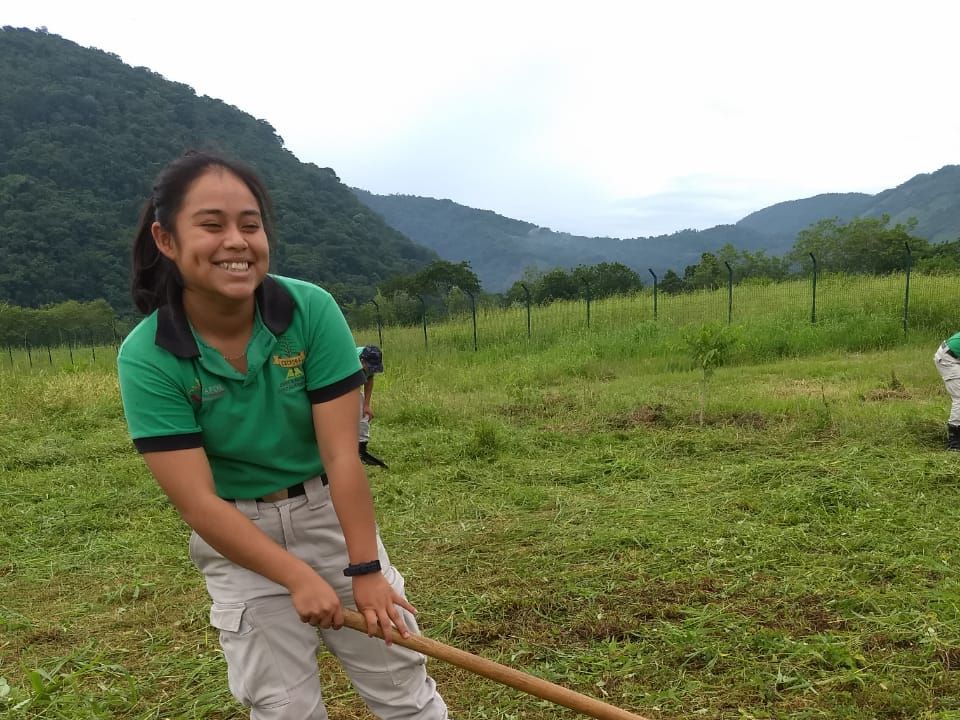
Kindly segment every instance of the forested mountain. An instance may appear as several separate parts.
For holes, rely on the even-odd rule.
[[[468,260],[487,291],[502,292],[522,277],[525,269],[533,266],[544,269],[611,262],[621,262],[649,279],[648,268],[659,274],[670,268],[682,270],[687,264],[696,264],[703,252],[718,249],[729,243],[741,249],[754,251],[764,249],[772,255],[790,250],[793,238],[775,238],[744,227],[725,225],[701,231],[685,230],[673,234],[641,239],[590,238],[552,231],[526,222],[510,219],[485,210],[477,210],[446,200],[400,195],[376,195],[354,188],[358,197],[394,227],[413,239],[437,252],[443,258],[454,262]]]
[[[869,205],[873,197],[867,194],[855,193],[830,193],[803,199],[778,203],[750,214],[738,222],[736,226],[749,228],[765,235],[792,239],[799,232],[821,219],[836,217],[843,221],[847,221],[860,215]]]
[[[277,214],[273,269],[322,283],[343,299],[372,297],[376,284],[398,273],[413,272],[436,257],[432,251],[413,243],[358,201],[332,170],[302,163],[288,151],[272,126],[216,99],[198,96],[189,86],[169,81],[148,69],[126,66],[116,55],[83,47],[53,34],[5,27],[0,32],[0,301],[29,307],[71,299],[83,301],[104,297],[118,312],[132,312],[128,289],[130,244],[140,208],[161,165],[189,148],[215,149],[257,168],[273,194]]]
[[[898,186],[875,195],[855,193],[818,195],[807,199],[779,203],[746,216],[736,224],[770,235],[788,235],[792,238],[800,231],[822,219],[836,217],[843,221],[848,221],[856,217],[880,217],[885,214],[889,216],[891,223],[906,223],[911,218],[916,218],[918,224],[912,233],[934,242],[952,241],[960,237],[960,166],[948,165],[932,173],[918,175]]]
[[[660,274],[670,268],[680,273],[687,265],[696,264],[703,252],[713,252],[729,243],[739,250],[764,251],[770,256],[783,255],[792,248],[798,232],[825,218],[837,218],[845,222],[858,217],[879,217],[887,213],[892,224],[907,222],[912,217],[918,219],[913,235],[937,242],[960,239],[960,166],[947,166],[933,173],[919,175],[897,187],[874,195],[858,193],[824,194],[805,199],[779,203],[746,216],[734,225],[723,225],[701,231],[685,230],[668,235],[621,240],[612,238],[576,236],[553,231],[484,210],[475,210],[447,200],[400,195],[375,195],[360,189],[353,189],[359,198],[398,230],[452,262],[469,261],[487,290],[503,291],[520,278],[528,266],[545,269],[619,261],[647,277],[648,267]]]

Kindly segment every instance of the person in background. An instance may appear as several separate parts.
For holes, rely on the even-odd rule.
[[[369,452],[368,447],[370,436],[370,423],[375,417],[371,406],[375,375],[383,372],[384,368],[381,349],[375,345],[356,347],[359,358],[366,376],[366,380],[361,389],[361,407],[359,429],[359,454],[361,460],[364,464],[378,466],[387,470],[388,466],[384,462]]]
[[[947,424],[947,449],[951,451],[960,451],[960,332],[953,335],[941,344],[934,356],[934,363],[944,383],[946,389],[951,399],[951,408]]]
[[[381,720],[448,720],[447,708],[425,668],[425,657],[391,641],[418,632],[413,607],[405,596],[403,576],[392,566],[379,536],[369,485],[356,451],[360,387],[366,382],[349,327],[331,295],[312,283],[269,274],[270,200],[262,183],[250,169],[220,156],[191,151],[170,163],[160,174],[142,212],[134,242],[132,291],[136,305],[146,316],[124,340],[118,354],[120,390],[129,432],[151,473],[192,531],[188,553],[205,580],[211,600],[210,624],[218,630],[231,693],[250,710],[250,720],[327,720],[317,664],[319,640],[336,656],[368,708]],[[365,616],[368,633],[383,627],[388,643],[342,627],[345,607],[353,605]]]

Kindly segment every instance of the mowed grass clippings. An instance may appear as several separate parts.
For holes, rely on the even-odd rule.
[[[942,451],[947,399],[931,361],[935,337],[892,342],[852,321],[840,349],[781,347],[744,329],[741,348],[708,381],[703,423],[698,422],[703,378],[685,354],[680,332],[642,324],[617,336],[584,334],[563,343],[474,352],[385,353],[389,370],[377,380],[372,447],[391,467],[370,472],[384,541],[405,578],[426,635],[647,716],[659,718],[960,718],[960,639],[957,535],[960,493],[956,456]],[[148,475],[126,438],[114,375],[107,367],[0,375],[0,495],[7,509],[0,545],[0,716],[47,718],[245,718],[229,694],[215,632],[207,624],[207,597],[186,554],[187,529]],[[429,664],[455,717],[543,720],[577,715],[434,660]],[[370,718],[332,658],[321,656],[321,671],[331,718]]]

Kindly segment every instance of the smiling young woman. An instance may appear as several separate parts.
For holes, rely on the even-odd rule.
[[[211,166],[193,181],[174,220],[173,228],[166,228],[156,219],[151,225],[151,235],[160,253],[175,265],[183,282],[182,302],[196,332],[240,370],[244,371],[245,350],[252,334],[254,313],[254,294],[269,270],[269,246],[257,197],[241,178],[221,166]]]
[[[360,391],[365,379],[350,330],[331,295],[313,284],[269,274],[270,202],[264,186],[251,170],[221,157],[192,151],[171,163],[160,175],[141,217],[133,253],[133,297],[145,317],[123,342],[118,357],[121,394],[131,436],[152,474],[192,530],[189,556],[204,576],[212,602],[209,621],[219,630],[232,693],[251,710],[252,720],[325,720],[316,656],[320,638],[340,660],[358,692],[376,716],[383,719],[444,720],[448,713],[419,653],[343,629],[343,606],[355,605],[365,616],[370,633],[378,625],[405,636],[417,631],[414,608],[405,597],[403,578],[391,564],[378,534],[369,486],[357,453]]]

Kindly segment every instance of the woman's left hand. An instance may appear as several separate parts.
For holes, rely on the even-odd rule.
[[[378,624],[382,628],[385,642],[390,646],[394,629],[404,638],[410,637],[410,632],[404,622],[402,614],[398,610],[398,605],[415,614],[417,610],[388,583],[381,572],[353,577],[353,593],[357,608],[366,619],[368,636],[374,636]]]

